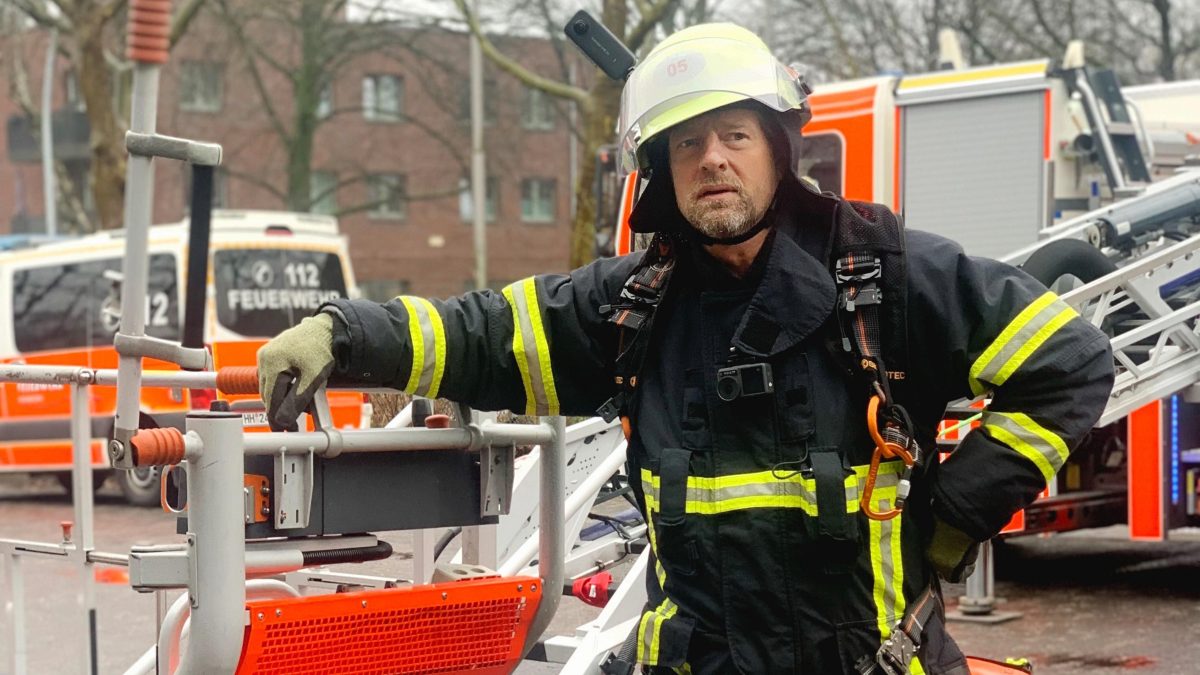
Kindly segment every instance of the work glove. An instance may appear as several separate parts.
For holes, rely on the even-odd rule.
[[[933,533],[926,551],[926,557],[941,578],[953,583],[961,583],[973,572],[979,549],[979,543],[965,533],[935,516]]]
[[[325,383],[334,365],[332,346],[333,316],[322,313],[304,319],[297,325],[281,333],[257,351],[257,369],[260,395],[267,409],[267,419],[272,431],[298,431],[297,418],[309,407],[317,390]]]

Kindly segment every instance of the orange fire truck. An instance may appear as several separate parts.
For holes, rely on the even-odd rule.
[[[213,214],[204,333],[216,367],[254,364],[256,351],[263,341],[312,313],[323,301],[357,292],[345,243],[333,218],[308,214],[217,210]],[[116,368],[117,359],[112,340],[118,327],[123,239],[121,230],[20,248],[0,254],[0,363]],[[55,472],[66,487],[70,485],[71,449],[68,430],[69,396],[65,386],[10,383],[0,385],[0,472]],[[188,243],[188,222],[151,228],[146,321],[147,335],[170,340],[180,339]],[[207,409],[216,391],[148,388],[141,392],[141,427],[181,426],[189,409]],[[125,498],[138,505],[159,503],[158,475],[149,469],[115,472]],[[109,438],[116,396],[111,388],[91,388],[92,439]],[[336,426],[343,428],[359,427],[363,408],[361,395],[335,392],[330,394]],[[92,461],[96,469],[110,466],[100,440],[92,440]],[[266,428],[264,413],[244,413],[246,427]],[[147,369],[173,369],[172,364],[148,359]],[[106,476],[98,472],[97,485]]]
[[[1040,500],[1011,523],[1006,534],[1058,531],[1126,523],[1133,538],[1164,539],[1172,526],[1200,523],[1200,142],[1200,81],[1121,88],[1113,74],[1085,66],[1080,45],[1072,45],[1061,63],[1048,59],[904,76],[882,76],[818,86],[810,98],[814,117],[805,128],[801,168],[821,190],[892,206],[913,227],[954,238],[969,252],[1015,263],[1051,287],[1113,337],[1118,384],[1101,424],[1070,460]],[[640,186],[636,174],[618,181],[611,149],[600,154],[600,223],[618,223],[611,237],[599,235],[610,251],[620,254],[633,248],[626,220]],[[984,400],[951,407],[943,441],[948,451],[967,430]]]

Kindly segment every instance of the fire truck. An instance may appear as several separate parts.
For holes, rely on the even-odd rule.
[[[217,210],[212,218],[212,250],[203,330],[215,367],[254,365],[257,348],[267,339],[309,315],[325,300],[356,292],[345,241],[333,218],[318,215],[260,211]],[[118,357],[112,341],[118,326],[124,240],[122,231],[111,231],[80,238],[40,242],[0,254],[0,363],[71,365],[92,368],[114,368]],[[54,384],[7,383],[0,386],[0,472],[52,472],[69,488],[72,458],[68,420],[70,400],[66,387]],[[146,331],[153,338],[179,340],[183,323],[189,222],[151,228],[149,286],[146,301]],[[140,410],[142,427],[167,426],[182,428],[187,411],[208,408],[217,391],[205,389],[160,389],[143,391]],[[92,390],[93,467],[106,470],[109,462],[99,439],[110,437],[114,402],[113,391],[99,388]],[[130,503],[152,505],[160,503],[158,473],[146,468],[114,474],[124,496]],[[362,396],[340,392],[333,401],[334,422],[341,428],[360,426]],[[248,413],[244,422],[250,428],[266,429],[264,413]],[[151,358],[146,366],[157,370],[174,366]],[[97,487],[105,479],[106,472],[95,473]]]
[[[888,75],[817,86],[810,99],[814,116],[804,130],[801,170],[821,190],[889,205],[911,226],[956,239],[969,254],[988,256],[1018,265],[1060,294],[1112,337],[1119,380],[1099,425],[1035,504],[1012,520],[1004,536],[1126,524],[1133,539],[1164,539],[1172,527],[1200,523],[1200,200],[1200,81],[1122,88],[1113,72],[1087,66],[1081,43],[1072,43],[1061,61],[1044,59],[910,75]],[[600,238],[617,255],[635,248],[626,221],[640,185],[636,173],[618,181],[611,148],[600,153],[597,192],[607,206],[598,217],[618,225]],[[962,401],[948,409],[938,449],[950,452],[987,401]]]

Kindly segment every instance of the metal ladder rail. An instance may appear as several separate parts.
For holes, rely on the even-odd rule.
[[[1150,319],[1147,323],[1119,334],[1111,341],[1118,372],[1116,382],[1108,404],[1098,424],[1103,425],[1113,422],[1145,404],[1200,382],[1200,307],[1200,300],[1173,310],[1160,296],[1159,289],[1168,283],[1200,272],[1200,234],[1137,261],[1129,266],[1065,294],[1061,299],[1077,309],[1085,319],[1098,326],[1118,311],[1135,306]],[[1131,353],[1133,346],[1151,339],[1155,340],[1148,359],[1140,361]]]

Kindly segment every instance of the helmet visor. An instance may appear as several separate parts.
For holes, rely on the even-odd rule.
[[[638,152],[644,143],[663,131],[688,119],[729,104],[752,99],[780,112],[803,107],[806,96],[796,73],[780,64],[768,51],[747,48],[743,41],[721,40],[728,49],[713,48],[713,38],[704,40],[704,51],[688,50],[686,41],[675,48],[652,54],[633,71],[623,92],[618,127],[621,151],[621,170],[626,173],[638,168]]]

